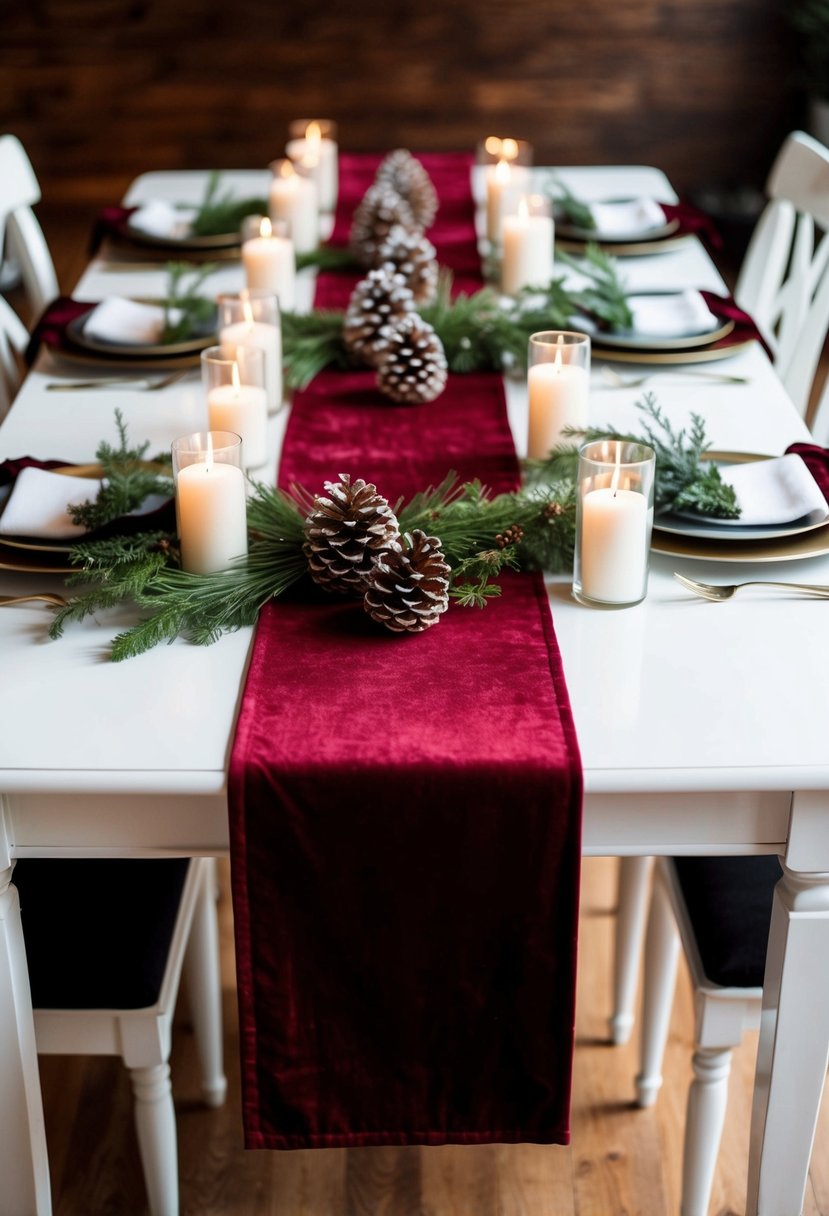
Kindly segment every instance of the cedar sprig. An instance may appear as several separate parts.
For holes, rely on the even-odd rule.
[[[220,173],[214,170],[209,175],[204,196],[197,212],[191,224],[191,234],[195,236],[232,235],[238,232],[244,219],[250,215],[267,214],[268,202],[265,198],[234,199],[230,191],[218,197]]]
[[[90,532],[96,530],[136,509],[151,495],[170,497],[173,492],[173,481],[166,471],[167,456],[160,456],[150,463],[144,459],[150,442],[131,447],[122,413],[116,409],[115,417],[119,440],[117,447],[103,440],[96,451],[96,459],[101,464],[103,483],[95,499],[66,509],[73,522]]]
[[[546,191],[557,211],[561,214],[575,226],[585,231],[593,231],[596,227],[589,205],[575,196],[561,179],[554,177],[548,183]]]
[[[50,637],[55,638],[62,636],[66,623],[79,622],[98,611],[136,600],[148,583],[164,569],[169,562],[173,538],[168,533],[152,532],[77,544],[71,550],[71,561],[75,568],[66,581],[69,587],[81,585],[86,589],[55,614],[50,630]]]
[[[740,511],[733,487],[724,481],[717,464],[702,461],[711,444],[706,435],[704,419],[691,413],[689,429],[675,430],[666,414],[658,405],[654,393],[645,393],[636,406],[646,416],[640,434],[620,431],[612,426],[565,430],[565,436],[578,436],[580,443],[603,439],[647,444],[653,448],[656,458],[654,503],[657,511],[688,510],[707,517],[731,519],[739,518]],[[524,462],[525,481],[529,484],[562,479],[575,481],[578,458],[577,447],[565,443],[557,446],[543,459]]]
[[[213,262],[196,265],[184,262],[168,262],[166,268],[168,275],[167,293],[162,300],[164,319],[161,341],[164,345],[185,341],[194,336],[206,333],[215,322],[216,306],[213,300],[198,293],[206,279],[217,268]],[[179,314],[177,320],[173,319],[174,310]]]
[[[296,253],[296,270],[302,270],[312,268],[325,272],[362,272],[362,268],[349,249],[330,245],[322,244],[315,250]]]

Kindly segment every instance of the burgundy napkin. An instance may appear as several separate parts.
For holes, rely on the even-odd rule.
[[[67,336],[67,328],[70,323],[92,311],[96,306],[95,302],[79,301],[67,296],[60,296],[48,306],[35,325],[25,352],[24,358],[28,366],[33,365],[42,344],[57,352],[73,349],[72,345]]]
[[[94,223],[90,239],[89,252],[90,256],[95,255],[106,237],[113,237],[124,239],[129,239],[129,233],[127,223],[128,219],[139,208],[135,207],[109,206],[101,209]]]
[[[732,296],[723,296],[705,290],[700,293],[714,316],[724,321],[732,320],[735,324],[733,330],[714,345],[718,347],[737,345],[752,340],[760,342],[772,360],[772,353],[752,317],[737,305]]]
[[[667,223],[675,219],[679,221],[678,235],[697,235],[715,250],[720,250],[723,246],[723,240],[712,219],[703,211],[697,207],[684,201],[673,204],[660,202],[659,205],[665,215]]]
[[[829,450],[818,445],[803,443],[795,443],[786,449],[787,454],[791,453],[799,455],[809,469],[824,496],[829,504]]]

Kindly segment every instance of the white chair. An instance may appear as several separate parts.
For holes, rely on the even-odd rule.
[[[775,368],[799,412],[806,416],[815,375],[829,328],[829,239],[825,234],[829,226],[829,150],[811,136],[797,130],[786,137],[767,178],[766,191],[769,200],[756,225],[733,292],[737,303],[752,315],[772,352]],[[616,926],[613,1011],[609,1023],[614,1043],[625,1043],[631,1032],[649,884],[650,862],[647,858],[625,858],[620,862],[618,915]],[[829,446],[829,377],[810,422],[815,443]]]
[[[18,390],[21,378],[22,358],[29,339],[29,334],[23,323],[4,298],[0,295],[0,419],[5,415]]]
[[[57,277],[44,235],[31,208],[41,200],[41,192],[31,164],[20,142],[14,135],[0,135],[0,248],[17,262],[21,272],[24,291],[34,318],[38,318],[45,308],[59,293]]]
[[[136,1127],[151,1216],[177,1216],[179,1208],[176,1126],[169,1067],[172,1021],[182,968],[186,969],[190,1009],[198,1048],[204,1101],[211,1107],[223,1103],[226,1090],[222,1054],[221,998],[215,901],[215,862],[203,859],[24,860],[17,863],[13,880],[19,891],[39,1054],[120,1055],[131,1075]]]
[[[774,887],[782,873],[775,856],[657,859],[647,932],[642,1013],[641,1068],[636,1083],[638,1106],[652,1106],[662,1083],[662,1065],[669,1026],[680,943],[684,949],[693,985],[695,1022],[692,1084],[688,1094],[683,1158],[681,1216],[707,1216],[725,1115],[732,1053],[746,1030],[759,1028],[765,958]]]
[[[805,414],[817,365],[829,326],[829,241],[821,237],[829,227],[829,150],[811,136],[797,130],[786,138],[767,177],[766,190],[769,200],[756,225],[739,274],[734,293],[737,303],[751,313],[772,351],[776,370],[801,414]]]

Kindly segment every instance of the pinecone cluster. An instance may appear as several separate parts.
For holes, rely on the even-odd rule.
[[[434,299],[437,287],[437,267],[434,248],[423,233],[434,221],[438,203],[433,184],[422,164],[405,149],[398,149],[386,156],[378,169],[375,179],[355,211],[350,236],[350,247],[357,261],[368,270],[390,261],[397,271],[404,274],[418,304],[429,303]]]
[[[378,369],[378,388],[399,405],[432,401],[445,389],[448,364],[440,337],[418,314],[416,309],[432,303],[437,296],[438,272],[435,249],[422,230],[433,222],[437,208],[437,194],[423,165],[405,149],[399,149],[385,156],[374,181],[355,212],[351,234],[351,249],[369,272],[353,291],[344,317],[343,338],[347,350],[357,361]]]
[[[400,536],[398,521],[389,504],[371,483],[341,473],[337,482],[325,482],[325,494],[316,496],[305,522],[303,548],[313,580],[327,591],[363,595],[363,607],[372,619],[395,632],[419,633],[436,623],[449,604],[450,568],[444,556],[438,539],[418,530]]]

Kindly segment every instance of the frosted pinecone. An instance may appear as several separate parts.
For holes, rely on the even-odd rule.
[[[378,373],[378,388],[387,396],[399,404],[416,404],[434,400],[445,388],[448,374],[447,363],[442,343],[435,330],[415,312],[403,318],[391,331]]]
[[[406,149],[398,149],[391,152],[386,156],[378,169],[375,180],[389,184],[409,204],[415,223],[425,230],[433,224],[438,208],[438,198],[432,182],[422,163]]]
[[[438,622],[440,616],[448,607],[451,569],[445,559],[439,540],[420,530],[413,530],[412,534],[405,533],[397,547],[378,556],[368,576],[363,606],[373,620],[396,632],[421,632]]]
[[[436,299],[438,282],[438,267],[435,248],[425,235],[418,232],[411,232],[396,224],[378,250],[378,258],[382,266],[389,264],[401,275],[412,292],[416,305],[430,305]]]
[[[370,571],[376,557],[389,547],[396,546],[399,534],[397,519],[387,500],[377,492],[376,486],[361,479],[352,482],[349,475],[340,473],[338,482],[325,482],[326,495],[315,496],[313,508],[305,520],[303,552],[308,560],[309,570],[314,581],[327,590],[347,594],[363,594],[365,577]]]
[[[367,191],[354,213],[350,236],[350,249],[362,266],[371,267],[376,265],[379,246],[384,242],[395,225],[400,225],[407,231],[415,230],[417,225],[408,202],[385,182],[375,182]]]
[[[414,297],[402,274],[396,273],[390,265],[373,270],[355,287],[344,315],[343,328],[343,340],[347,349],[356,359],[373,367],[379,366],[388,346],[388,339],[393,327],[414,310]]]

